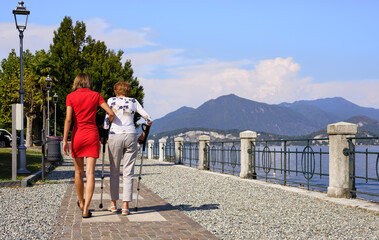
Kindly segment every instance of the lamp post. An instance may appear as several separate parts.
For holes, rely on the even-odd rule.
[[[55,106],[54,109],[55,116],[54,121],[54,136],[56,136],[56,105],[58,101],[58,95],[55,93],[53,97],[53,101]]]
[[[50,124],[49,107],[49,93],[52,87],[52,80],[49,75],[48,75],[46,79],[45,80],[45,86],[47,90],[47,136],[50,136]]]
[[[20,45],[20,92],[19,90],[20,96],[20,102],[22,110],[21,113],[21,122],[22,124],[20,136],[20,144],[18,148],[19,157],[20,161],[20,166],[17,172],[20,173],[31,173],[26,168],[26,148],[24,144],[24,126],[23,122],[24,118],[24,113],[23,104],[24,100],[23,79],[23,33],[26,28],[27,24],[28,16],[31,13],[23,6],[24,2],[20,0],[19,4],[13,12],[15,20],[16,27],[19,31]]]

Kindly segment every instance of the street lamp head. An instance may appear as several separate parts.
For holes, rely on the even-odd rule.
[[[52,82],[53,82],[49,75],[48,75],[45,80],[45,86],[48,91],[50,91],[52,87]]]
[[[19,1],[19,7],[18,5],[14,11],[13,9],[14,19],[15,17],[16,28],[20,31],[18,32],[23,32],[26,28],[27,24],[28,16],[30,13],[24,5],[23,7],[24,2],[23,1]]]
[[[53,102],[56,104],[58,101],[58,95],[55,93],[53,97]]]

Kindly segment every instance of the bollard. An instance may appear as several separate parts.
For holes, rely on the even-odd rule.
[[[209,153],[205,150],[205,149],[209,143],[210,141],[210,136],[205,135],[201,135],[200,137],[199,135],[199,164],[198,168],[201,170],[209,170],[209,164],[208,166],[209,160],[209,158],[207,162],[207,157],[204,155]]]
[[[153,159],[153,152],[154,144],[154,140],[148,140],[148,150],[147,148],[148,152],[148,159]]]
[[[183,154],[182,156],[183,151],[184,139],[181,137],[177,137],[174,139],[175,145],[175,164],[183,164],[182,160],[183,158]]]
[[[327,132],[329,135],[329,185],[327,193],[328,197],[344,198],[348,198],[349,194],[349,157],[344,155],[343,150],[349,147],[347,139],[349,137],[355,137],[357,130],[357,126],[358,125],[344,122],[338,122],[340,123],[331,124],[327,126]]]
[[[162,138],[163,139],[159,139],[159,161],[162,162],[165,160],[165,151],[166,139]]]
[[[256,132],[250,131],[243,131],[245,132],[240,132],[241,150],[241,164],[240,177],[243,178],[249,178],[253,177],[251,169],[252,169],[251,163],[249,160],[249,152],[248,152],[251,146],[251,141],[255,142],[257,136]],[[254,158],[254,154],[252,157]],[[253,160],[252,158],[252,162],[254,162]]]

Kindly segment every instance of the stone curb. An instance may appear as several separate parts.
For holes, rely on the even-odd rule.
[[[21,181],[21,185],[22,187],[26,187],[31,186],[40,179],[41,179],[42,175],[42,170],[39,171],[30,175],[22,180]],[[54,168],[60,164],[62,163],[55,164],[53,163],[47,167],[46,172],[47,173],[51,172]]]
[[[21,181],[0,181],[0,188],[13,187],[20,187],[21,185]]]
[[[0,181],[0,188],[7,187],[26,187],[31,186],[42,177],[42,170],[40,170],[30,175],[22,180],[16,181]],[[54,163],[50,165],[46,168],[46,173],[48,173],[52,171],[56,166],[61,165],[61,164],[63,161],[56,164]]]

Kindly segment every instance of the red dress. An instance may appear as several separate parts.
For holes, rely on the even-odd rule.
[[[71,141],[71,145],[72,157],[90,157],[99,158],[99,153],[100,148],[99,135],[98,130],[96,124],[96,116],[97,106],[98,106],[105,102],[100,94],[87,88],[81,88],[67,95],[66,102],[66,106],[71,106],[73,110],[74,124],[72,132]]]

